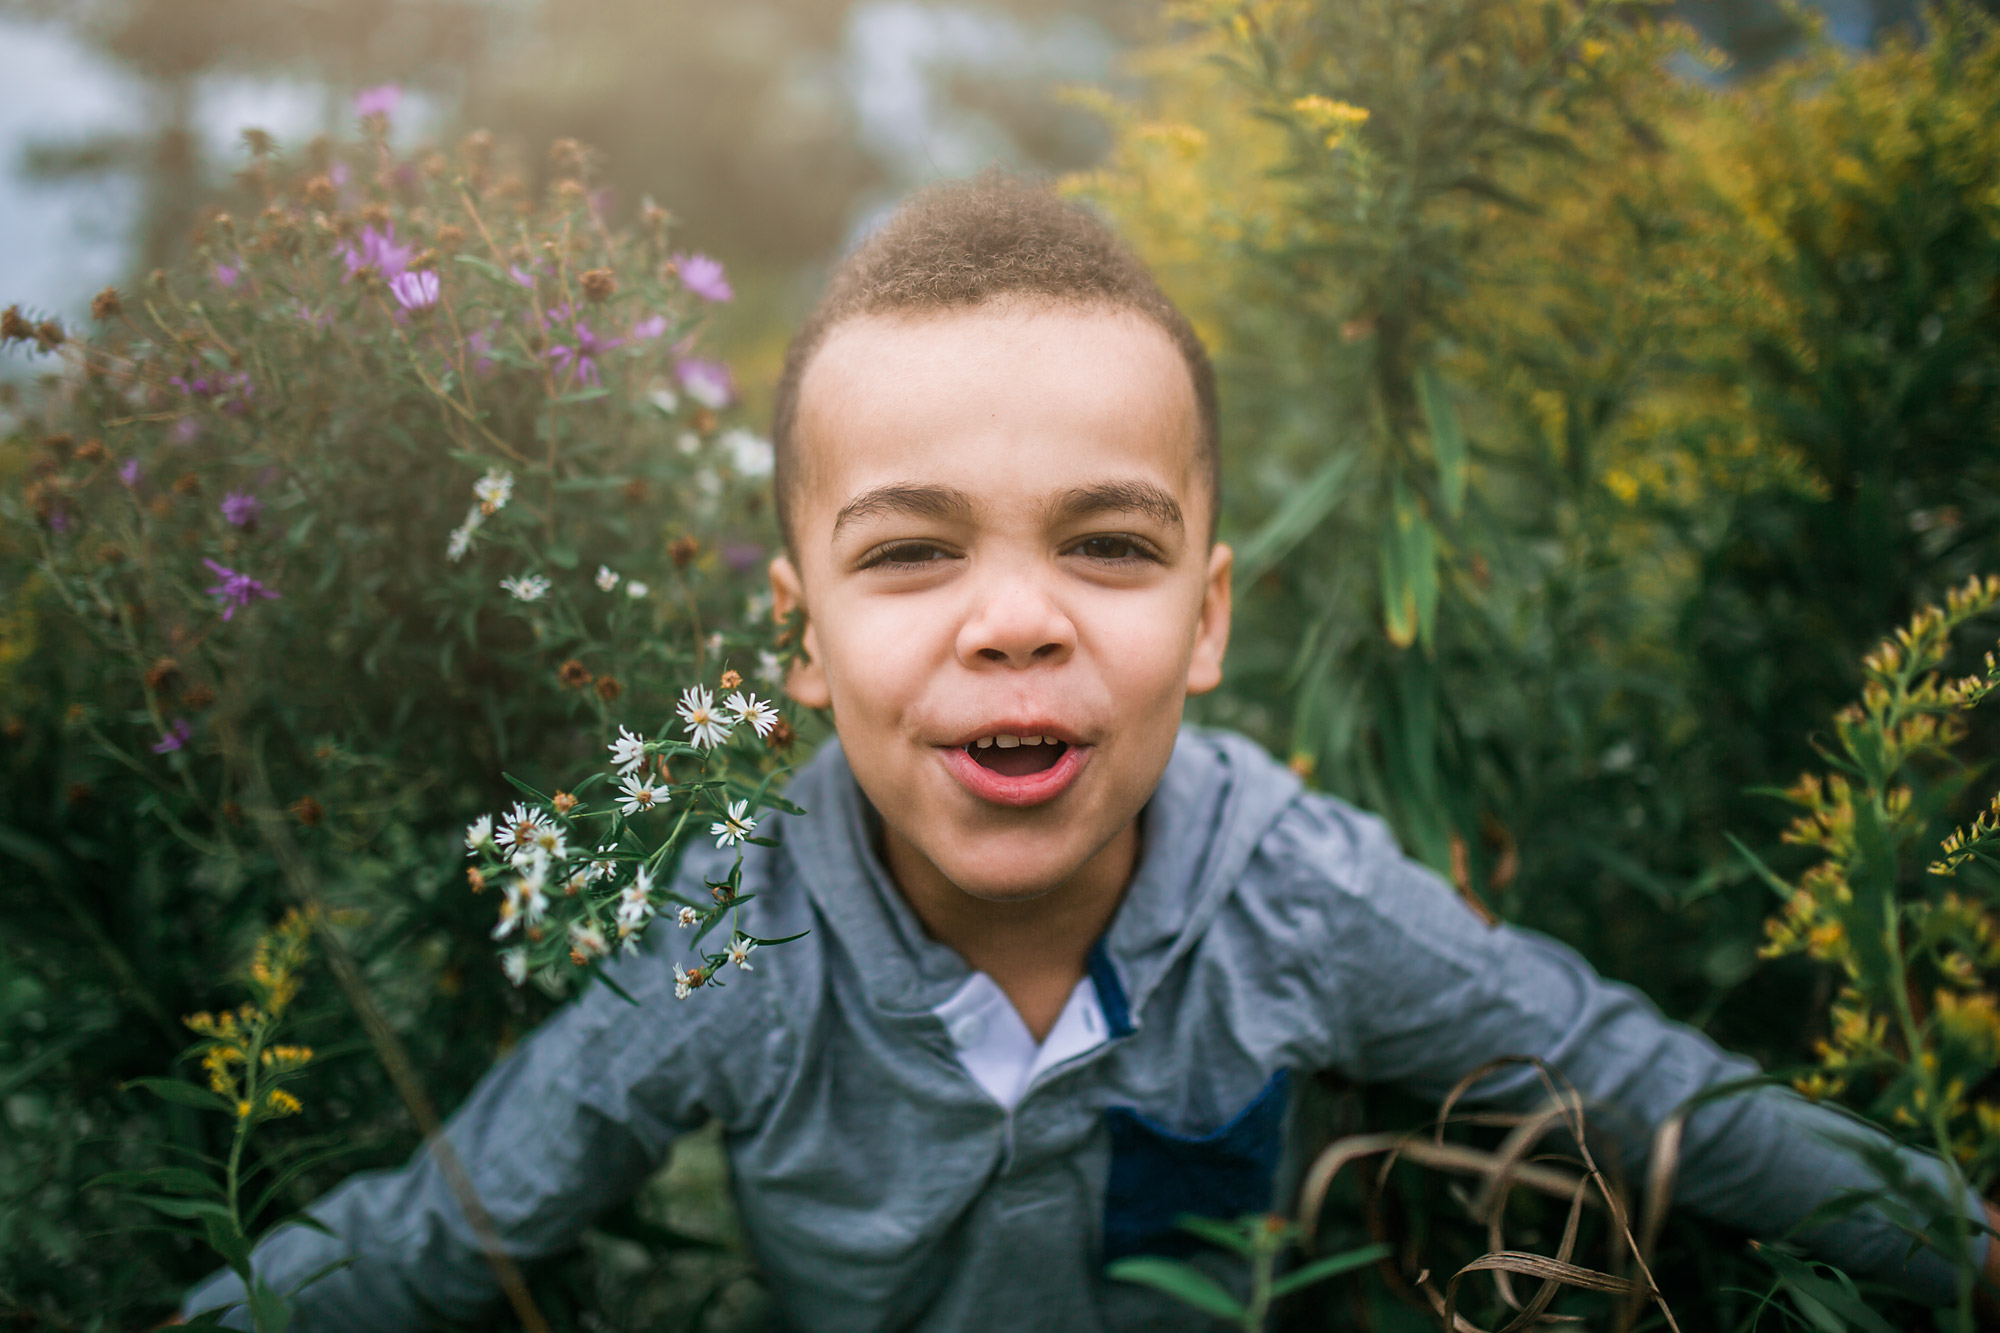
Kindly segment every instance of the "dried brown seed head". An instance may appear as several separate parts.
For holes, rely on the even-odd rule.
[[[91,312],[94,319],[102,321],[117,317],[122,311],[122,305],[119,294],[115,287],[107,286],[92,299]]]
[[[198,475],[194,473],[185,473],[174,481],[173,488],[175,492],[185,495],[194,495],[199,493],[201,489],[201,481]]]
[[[579,281],[582,291],[586,299],[594,303],[600,303],[608,299],[616,292],[617,286],[614,274],[607,268],[594,268],[581,273]]]
[[[567,815],[578,803],[578,798],[566,791],[557,790],[551,803],[557,815]]]
[[[308,827],[316,827],[321,821],[325,812],[322,806],[313,796],[303,796],[290,807],[290,812],[303,824]]]
[[[696,558],[700,551],[700,542],[691,535],[684,535],[669,545],[669,555],[676,567],[684,569]]]
[[[590,684],[593,678],[592,674],[578,659],[569,659],[560,666],[558,674],[563,684],[570,689],[581,689]]]
[[[108,456],[108,452],[100,439],[93,437],[85,440],[76,448],[76,457],[81,461],[89,463],[101,462]]]
[[[463,246],[466,236],[463,229],[453,224],[447,224],[439,228],[437,235],[437,249],[447,252],[454,252]]]
[[[607,703],[615,702],[622,695],[623,685],[616,677],[607,674],[599,677],[595,684],[595,691],[599,698]]]
[[[205,684],[196,683],[185,690],[181,697],[182,706],[190,711],[202,711],[213,705],[216,698],[214,690]]]
[[[742,676],[736,671],[731,669],[725,671],[719,679],[719,687],[723,690],[734,690],[742,684]]]
[[[331,207],[337,199],[337,188],[330,176],[325,174],[319,174],[307,179],[303,190],[308,201],[322,209]]]
[[[10,305],[0,312],[0,341],[26,341],[35,338],[34,324],[22,315],[18,305]]]

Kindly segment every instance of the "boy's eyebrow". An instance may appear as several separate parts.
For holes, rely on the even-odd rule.
[[[969,521],[974,507],[972,498],[965,492],[949,487],[896,483],[875,488],[856,497],[841,508],[834,522],[833,533],[836,537],[846,524],[879,514],[893,513],[956,522]]]
[[[1052,523],[1071,521],[1106,511],[1127,511],[1141,513],[1168,527],[1185,528],[1181,507],[1171,493],[1156,484],[1137,480],[1100,483],[1071,489],[1056,497],[1049,506],[1049,517]]]

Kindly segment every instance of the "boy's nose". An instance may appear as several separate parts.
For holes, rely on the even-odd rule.
[[[968,666],[998,665],[1021,667],[1039,663],[1053,664],[1064,660],[1075,647],[1076,629],[1062,609],[1035,581],[1016,577],[986,587],[961,629],[957,641],[958,657]]]

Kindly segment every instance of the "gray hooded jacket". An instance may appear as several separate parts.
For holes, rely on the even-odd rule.
[[[1101,1273],[1113,1257],[1173,1248],[1176,1214],[1230,1217],[1270,1206],[1297,1160],[1287,1149],[1291,1078],[1322,1070],[1437,1096],[1498,1055],[1537,1055],[1561,1070],[1616,1128],[1635,1166],[1655,1125],[1703,1088],[1756,1072],[1546,937],[1480,921],[1439,878],[1404,857],[1381,821],[1317,793],[1241,736],[1187,729],[1143,818],[1141,864],[1081,986],[1039,1050],[992,982],[924,933],[872,852],[871,811],[834,743],[795,778],[790,794],[808,813],[771,821],[781,845],[750,850],[743,878],[754,935],[807,937],[754,954],[754,970],[677,1003],[670,971],[686,940],[663,921],[611,973],[639,1006],[594,986],[495,1065],[446,1128],[509,1252],[523,1259],[558,1251],[658,1166],[677,1134],[720,1120],[745,1225],[786,1320],[808,1330],[1205,1328],[1208,1319]],[[496,1290],[473,1233],[427,1151],[398,1171],[356,1175],[309,1209],[334,1235],[287,1227],[256,1250],[256,1271],[281,1292],[345,1253],[355,1261],[299,1295],[293,1327],[311,1331],[419,1328],[429,1311],[467,1319],[487,1308]],[[1850,1122],[1768,1087],[1703,1106],[1688,1121],[1676,1202],[1706,1216],[1765,1235],[1785,1230],[1841,1191],[1870,1188],[1873,1178],[1826,1136],[1855,1133]],[[1950,1267],[1867,1209],[1809,1233],[1819,1252],[1856,1274],[1891,1278],[1934,1304],[1951,1299]],[[1535,1071],[1513,1066],[1480,1084],[1478,1103],[1527,1110],[1545,1097]],[[241,1285],[224,1272],[188,1295],[189,1313],[241,1299]],[[689,857],[684,884],[721,871],[707,852]],[[1907,1153],[1910,1168],[1944,1188],[1938,1162]]]

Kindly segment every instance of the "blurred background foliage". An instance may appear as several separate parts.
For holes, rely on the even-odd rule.
[[[1789,812],[1757,792],[1814,765],[1814,735],[1860,683],[1859,655],[1913,609],[2000,560],[2000,45],[1981,5],[1709,3],[1606,0],[1275,0],[1247,5],[1029,0],[974,9],[913,3],[378,0],[276,5],[230,0],[13,1],[3,21],[87,44],[143,89],[142,121],[80,136],[47,106],[19,149],[35,188],[111,174],[134,182],[120,280],[176,262],[248,158],[203,127],[217,79],[283,77],[312,103],[298,134],[345,127],[354,90],[395,81],[418,95],[409,148],[485,125],[528,190],[547,184],[551,137],[590,141],[623,217],[652,197],[678,215],[677,237],[726,259],[739,296],[712,330],[758,414],[786,336],[839,248],[912,183],[1000,162],[1052,174],[1113,217],[1196,320],[1221,371],[1228,465],[1224,534],[1240,551],[1239,616],[1228,684],[1196,712],[1257,735],[1319,785],[1390,815],[1408,846],[1491,912],[1557,934],[1682,1017],[1778,1069],[1798,1068],[1825,1032],[1832,973],[1803,959],[1757,962],[1772,897],[1729,851],[1727,834],[1769,850]],[[122,1220],[76,1187],[159,1137],[194,1133],[116,1089],[178,1050],[175,1016],[201,1007],[285,900],[273,882],[186,883],[162,834],[65,715],[112,687],[56,607],[21,530],[0,528],[0,1112],[0,1314],[25,1327],[128,1327],[155,1313],[208,1262],[178,1243],[95,1234]],[[550,1314],[567,1327],[723,1328],[755,1324],[760,1308],[713,1141],[697,1142],[574,1255],[533,1275]],[[358,859],[351,900],[404,923],[371,974],[446,1106],[533,1017],[474,966],[487,915],[461,898],[408,917],[409,879],[468,813],[447,781]],[[1738,1239],[1677,1222],[1662,1267],[1684,1328],[1742,1326],[1769,1277]],[[305,1129],[368,1126],[364,1161],[398,1161],[416,1135],[361,1055],[326,1066]],[[1435,1183],[1403,1179],[1391,1203],[1408,1242],[1478,1253]],[[1429,1327],[1382,1288],[1295,1311],[1301,1327]],[[34,364],[16,357],[0,479],[18,488],[36,462]],[[1386,1094],[1332,1099],[1329,1125],[1422,1119]],[[315,1046],[337,1049],[354,1025],[323,985]]]

